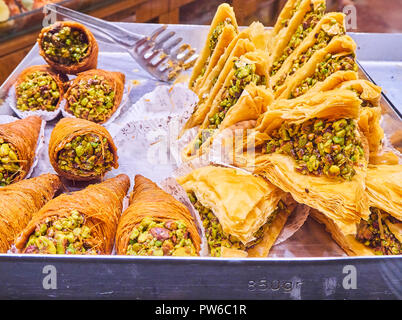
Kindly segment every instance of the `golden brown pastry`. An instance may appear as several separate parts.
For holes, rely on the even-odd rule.
[[[87,120],[75,118],[63,118],[55,126],[51,134],[49,144],[49,156],[50,162],[58,174],[70,180],[82,181],[86,181],[103,178],[104,174],[113,168],[118,168],[118,159],[116,147],[110,134],[103,126]]]
[[[49,174],[45,174],[38,177],[27,179],[5,187],[0,188],[0,253],[6,253],[10,248],[15,238],[26,226],[34,214],[52,198],[61,185],[60,180],[57,175]]]
[[[198,256],[200,251],[201,241],[195,221],[186,207],[172,196],[161,189],[154,183],[141,175],[135,176],[135,184],[134,189],[130,197],[130,205],[124,212],[121,217],[119,223],[116,238],[116,249],[118,254],[123,255],[184,256]]]
[[[42,29],[37,40],[39,47],[39,53],[52,68],[66,74],[76,74],[91,69],[97,68],[98,52],[98,45],[95,38],[88,28],[78,22],[70,21],[60,21]]]
[[[286,222],[289,215],[295,207],[294,201],[278,188],[261,177],[257,177],[238,169],[207,166],[195,170],[185,176],[176,179],[189,195],[190,200],[199,213],[205,230],[210,255],[216,257],[245,257],[266,257]]]
[[[98,184],[91,185],[84,189],[70,194],[63,194],[50,201],[34,215],[32,219],[16,240],[16,247],[20,253],[63,254],[111,254],[113,247],[118,220],[123,208],[123,200],[131,184],[127,175],[122,174]]]

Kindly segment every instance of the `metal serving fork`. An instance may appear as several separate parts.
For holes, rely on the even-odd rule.
[[[167,26],[165,25],[157,29],[149,36],[141,35],[130,32],[123,28],[114,24],[64,7],[56,4],[47,4],[45,7],[46,12],[52,11],[57,14],[60,14],[67,18],[75,21],[95,30],[113,43],[118,45],[126,50],[144,70],[151,74],[155,78],[167,82],[173,81],[181,71],[194,63],[197,57],[195,50],[186,44],[179,45],[183,39],[180,37],[175,37],[175,31],[166,32]]]

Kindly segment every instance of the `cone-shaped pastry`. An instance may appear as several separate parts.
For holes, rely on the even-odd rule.
[[[266,177],[274,184],[286,192],[290,192],[296,201],[317,209],[321,211],[335,222],[341,230],[347,234],[354,234],[356,230],[356,223],[362,218],[367,218],[369,214],[365,187],[367,144],[358,130],[357,122],[361,101],[354,93],[349,90],[339,89],[335,91],[319,93],[304,100],[300,98],[292,100],[287,105],[288,100],[278,100],[273,104],[280,103],[282,107],[267,111],[261,118],[254,132],[249,135],[246,147],[251,149],[254,145],[256,149],[255,159],[249,153],[250,160],[248,165],[250,169]]]
[[[140,175],[135,176],[135,184],[134,189],[130,196],[130,205],[124,212],[121,217],[119,223],[116,238],[116,247],[117,253],[121,255],[170,256],[195,256],[199,255],[201,240],[197,228],[196,223],[186,206],[161,189],[155,183]]]
[[[319,212],[312,212],[312,216],[321,223],[324,223],[327,229],[340,246],[350,255],[395,255],[402,254],[402,165],[368,165],[366,184],[370,208],[370,215],[368,219],[363,219],[358,223],[356,235],[349,235],[344,233],[329,219]]]
[[[42,122],[41,118],[37,116],[28,116],[30,117],[5,124],[0,124],[0,185],[2,186],[19,181],[25,178],[33,164]]]
[[[45,174],[38,177],[24,180],[0,189],[0,253],[4,253],[8,251],[16,236],[26,227],[32,216],[52,198],[61,185],[60,180],[57,175],[49,174]]]
[[[60,105],[64,92],[64,83],[69,80],[65,75],[55,72],[47,65],[37,65],[26,68],[17,78],[15,88],[17,103],[16,108],[22,111],[34,111],[38,110],[45,111],[55,111]]]
[[[207,166],[195,170],[185,176],[176,179],[189,195],[190,200],[199,213],[205,230],[210,255],[216,257],[231,257],[235,256],[266,257],[295,206],[295,202],[282,191],[261,177],[257,177],[238,169]]]
[[[335,38],[345,34],[344,19],[344,15],[340,13],[327,13],[317,24],[314,28],[307,36],[303,42],[290,54],[286,52],[283,53],[283,57],[271,68],[271,86],[275,91],[284,83],[288,76],[293,75],[299,69],[305,65],[316,52],[325,47]]]
[[[60,120],[52,131],[49,143],[49,157],[52,165],[56,172],[67,179],[81,181],[87,181],[103,177],[105,173],[113,168],[118,168],[118,163],[117,150],[112,138],[108,131],[102,126],[93,122],[76,118],[64,118]]]
[[[182,154],[183,160],[187,161],[204,153],[212,142],[215,135],[220,131],[238,122],[248,120],[254,120],[258,118],[260,114],[266,111],[266,107],[272,102],[273,98],[272,94],[266,89],[267,73],[266,75],[267,62],[266,55],[261,51],[254,51],[245,54],[232,62],[228,61],[228,67],[230,70],[220,90],[213,101],[210,109],[202,124],[196,137],[188,145],[184,150]]]
[[[50,201],[38,212],[34,216],[27,226],[18,237],[15,244],[20,253],[69,254],[111,254],[113,247],[118,220],[123,208],[123,200],[131,184],[127,175],[122,174],[98,184],[91,185],[84,189],[70,194],[63,194]]]
[[[102,124],[108,120],[118,108],[121,102],[123,95],[125,78],[124,73],[107,71],[98,69],[81,72],[75,79],[71,81],[65,96],[66,100],[65,110],[72,115],[78,118],[84,119]]]
[[[325,0],[302,0],[297,2],[291,1],[284,8],[280,15],[272,34],[271,53],[270,63],[269,63],[271,75],[274,75],[284,62],[312,31],[324,15],[326,7]]]
[[[211,27],[207,36],[206,42],[194,66],[192,74],[189,82],[191,90],[199,86],[196,84],[202,82],[216,64],[221,56],[225,51],[229,44],[237,34],[238,28],[235,15],[232,7],[225,3],[219,6],[215,15],[211,23]]]
[[[60,21],[42,29],[37,40],[40,54],[50,66],[59,71],[66,74],[76,74],[87,70],[96,68],[98,57],[98,45],[95,38],[88,28],[78,22],[70,21]]]

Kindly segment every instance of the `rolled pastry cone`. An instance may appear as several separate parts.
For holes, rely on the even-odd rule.
[[[370,208],[372,213],[367,221],[361,220],[357,227],[357,233],[352,235],[343,233],[334,223],[334,222],[323,214],[315,210],[311,211],[312,217],[318,221],[324,224],[334,239],[345,251],[349,255],[356,256],[363,255],[388,254],[401,254],[402,248],[402,165],[369,165],[367,172],[366,187]],[[380,251],[381,244],[387,247],[392,242],[395,251]],[[372,239],[379,239],[375,241],[369,241]]]
[[[345,34],[344,18],[344,14],[340,13],[328,13],[318,22],[314,28],[298,46],[293,51],[286,60],[282,61],[275,66],[271,71],[271,86],[275,91],[275,88],[281,86],[285,81],[287,77],[292,75],[306,63],[307,63],[314,53],[325,47],[335,38]]]
[[[50,201],[35,214],[27,226],[21,233],[16,240],[15,245],[20,253],[48,253],[107,254],[111,254],[113,247],[118,220],[123,208],[123,200],[129,188],[130,184],[128,176],[122,174],[112,178],[108,179],[101,183],[91,185],[79,191],[73,192],[69,194],[63,194]],[[75,252],[67,247],[72,243],[78,244],[80,241],[85,248],[85,253],[78,249],[82,247],[76,247]],[[70,231],[65,240],[69,242],[63,241],[63,236],[57,235],[58,231],[64,233],[66,229]],[[41,241],[32,241],[31,236],[35,236],[35,232],[40,232]],[[41,232],[42,225],[47,224],[47,230]],[[76,236],[70,239],[73,233]],[[58,221],[60,227],[56,226]],[[62,239],[60,243],[56,240]],[[79,231],[74,229],[79,227]],[[83,236],[83,232],[88,233]],[[39,245],[44,245],[40,249]]]
[[[18,99],[21,98],[23,102],[27,102],[19,95],[19,86],[23,83],[28,80],[30,76],[37,72],[51,77],[56,84],[56,92],[58,93],[58,97],[54,106],[52,103],[52,110],[40,109],[38,110],[49,111],[53,111],[58,109],[64,95],[65,89],[64,91],[65,84],[68,80],[68,77],[62,73],[56,72],[50,67],[47,65],[34,65],[36,66],[31,66],[23,70],[18,76],[15,85],[15,89],[17,101],[17,105],[16,107],[22,111],[30,111],[28,104],[28,110],[21,110],[18,104]],[[37,85],[37,89],[41,94],[42,98],[46,91],[51,89],[47,83],[45,86]],[[32,87],[28,88],[31,92]],[[28,97],[32,97],[31,95]]]
[[[39,53],[52,68],[66,74],[76,74],[90,69],[94,69],[97,67],[98,53],[98,45],[96,40],[90,30],[80,23],[72,21],[59,21],[51,25],[42,29],[37,40],[39,47]],[[87,50],[83,57],[78,60],[80,61],[70,61],[67,63],[56,61],[61,58],[56,59],[47,54],[43,48],[43,42],[48,33],[52,34],[62,29],[64,27],[69,27],[71,30],[80,32],[81,36],[80,41],[82,41],[88,45]],[[65,44],[66,48],[70,48],[70,45]]]
[[[291,99],[302,95],[311,90],[315,90],[315,92],[319,92],[322,88],[326,87],[328,82],[333,83],[334,76],[339,79],[337,73],[351,71],[357,72],[358,67],[355,61],[355,54],[356,44],[350,36],[344,35],[345,36],[335,37],[326,47],[315,52],[308,62],[296,71],[292,76],[288,76],[283,84],[275,89],[275,97],[283,99]]]
[[[266,84],[267,75],[266,70],[266,55],[261,51],[256,51],[252,52],[248,52],[242,56],[231,61],[226,66],[229,70],[226,78],[224,82],[211,105],[210,109],[198,131],[197,135],[185,148],[182,153],[183,160],[187,161],[202,154],[206,151],[213,140],[212,136],[216,135],[219,131],[231,126],[241,121],[254,120],[266,110],[266,106],[272,102],[273,97]],[[253,81],[245,82],[245,87],[237,87],[237,82],[241,80],[241,69],[246,67],[242,65],[254,66],[253,74],[257,75],[259,78],[255,85]],[[230,98],[232,87],[236,87],[236,93],[241,96],[237,100],[233,100],[234,104],[225,108],[226,112],[220,109],[224,108],[220,105]],[[214,128],[211,127],[211,121],[217,114],[224,112],[218,123],[214,121]],[[210,129],[214,129],[211,135]]]
[[[120,105],[123,96],[125,80],[125,75],[120,72],[115,72],[98,69],[94,69],[85,71],[78,74],[77,77],[70,82],[69,87],[65,95],[66,103],[64,108],[66,112],[76,117],[92,121],[101,124],[106,122],[110,118]],[[113,107],[107,107],[107,102],[101,101],[102,105],[101,105],[105,110],[99,113],[99,105],[97,104],[98,100],[91,100],[91,96],[85,93],[85,91],[78,98],[73,94],[78,90],[84,90],[86,86],[90,85],[95,80],[107,85],[111,88],[111,92],[104,92],[104,98],[109,96],[114,91],[114,95],[112,99]],[[79,103],[77,107],[71,105],[75,103]],[[86,98],[86,104],[81,103]],[[92,108],[88,107],[92,104]]]
[[[6,253],[10,248],[16,236],[26,227],[32,216],[52,198],[61,185],[60,180],[57,175],[49,174],[43,174],[41,176],[21,181],[6,187],[0,188],[0,248],[0,253]]]
[[[281,190],[263,178],[252,175],[239,169],[207,166],[192,171],[188,175],[177,178],[178,182],[189,195],[191,201],[200,214],[209,244],[210,254],[225,257],[241,256],[256,257],[266,257],[295,206],[294,201]],[[210,229],[215,229],[217,234],[227,241],[229,241],[230,236],[237,238],[235,243],[226,242],[222,245],[215,243],[216,239]],[[286,206],[278,208],[280,200]],[[212,223],[220,226],[214,227]],[[209,216],[212,211],[213,217]]]
[[[30,116],[26,118],[5,124],[0,124],[0,139],[3,140],[0,147],[0,166],[3,166],[2,179],[0,179],[0,183],[3,185],[19,181],[25,178],[32,166],[34,161],[42,122],[41,118],[37,116]],[[12,168],[8,169],[9,166],[15,164],[19,168]],[[7,182],[7,177],[11,180]]]
[[[265,177],[272,183],[286,192],[290,193],[297,202],[305,204],[322,212],[336,223],[337,227],[347,234],[356,234],[356,225],[362,218],[366,220],[369,214],[367,196],[365,192],[365,182],[367,163],[366,157],[368,153],[367,142],[357,128],[361,100],[350,90],[340,89],[335,91],[318,93],[310,96],[304,101],[300,98],[290,101],[299,105],[287,105],[286,100],[274,101],[283,106],[274,110],[269,110],[261,116],[254,131],[248,135],[243,148],[255,148],[255,153],[246,151],[243,158],[239,160],[239,165]],[[285,123],[290,124],[304,124],[311,119],[321,120],[325,123],[342,119],[349,119],[350,123],[354,123],[353,135],[360,144],[364,155],[359,157],[349,165],[356,172],[348,179],[324,174],[318,175],[296,171],[297,164],[296,160],[285,152],[278,152],[266,153],[266,143],[278,128]],[[340,173],[339,161],[334,162],[335,143],[331,143],[330,155],[334,165],[338,166],[338,176]],[[342,148],[337,152],[342,152],[342,157],[350,156],[343,152]],[[312,144],[312,152],[319,148]],[[332,137],[336,133],[331,133]]]
[[[277,21],[272,33],[270,49],[272,48],[270,52],[269,68],[271,69],[274,65],[287,50],[293,50],[293,47],[301,42],[308,32],[321,18],[325,14],[326,5],[325,0],[302,0],[295,3],[292,1],[292,6],[285,6]],[[294,46],[288,46],[293,39],[299,39],[295,41]],[[282,12],[284,16],[289,14],[289,18],[281,19]],[[285,14],[290,8],[291,12]]]
[[[174,222],[181,221],[186,226],[189,237],[195,249],[195,254],[199,255],[201,244],[201,239],[194,219],[186,206],[177,200],[172,196],[161,189],[154,183],[148,179],[140,175],[136,175],[135,180],[135,185],[133,191],[130,196],[130,205],[123,213],[120,219],[117,231],[116,240],[116,250],[118,255],[126,255],[130,242],[130,238],[135,228],[139,227],[144,219],[150,219],[158,223]],[[187,253],[183,254],[175,250],[172,255],[190,255]],[[164,251],[166,247],[163,242],[161,246]],[[167,255],[168,250],[162,254]],[[171,240],[168,238],[161,241]]]
[[[113,168],[118,168],[118,162],[117,149],[109,132],[103,126],[87,120],[75,118],[62,118],[56,125],[51,133],[48,152],[51,165],[59,175],[70,180],[81,181],[87,181],[102,178],[105,173]],[[83,161],[90,162],[92,158],[92,166],[83,165],[77,168],[72,163],[67,171],[59,166],[63,165],[60,161],[66,161],[66,159],[61,160],[60,157],[63,151],[63,158],[67,157],[71,158],[71,162],[76,164],[75,157],[80,157],[80,165]],[[85,145],[91,144],[93,151],[89,150],[82,143],[78,142],[78,146],[74,149],[72,142],[79,137],[85,137],[96,138],[95,144],[89,143]],[[101,149],[98,155],[97,150],[100,144]],[[108,146],[104,141],[105,138],[107,140]],[[99,172],[94,168],[99,168]],[[69,169],[75,169],[75,172]],[[111,153],[111,158],[108,154]]]
[[[255,24],[243,32],[231,42],[228,49],[215,67],[209,74],[205,82],[205,85],[199,90],[199,101],[192,114],[185,124],[179,136],[179,139],[186,130],[202,124],[211,108],[213,102],[216,96],[224,85],[228,75],[233,70],[233,60],[237,59],[248,52],[252,52],[256,50],[256,44],[263,42],[262,37],[265,33],[263,26]]]
[[[238,27],[234,11],[230,5],[224,3],[219,6],[211,23],[210,29],[207,36],[205,44],[193,68],[193,71],[189,81],[190,89],[194,89],[197,94],[197,83],[203,81],[203,77],[207,75],[217,62],[219,58],[224,52],[226,48],[236,35],[238,31]]]

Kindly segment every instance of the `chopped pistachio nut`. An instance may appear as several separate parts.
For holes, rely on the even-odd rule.
[[[18,158],[17,152],[15,148],[11,144],[7,142],[2,138],[0,138],[0,186],[8,185],[14,182],[18,175],[21,171],[21,162]]]
[[[318,176],[339,177],[350,180],[356,173],[353,167],[363,156],[363,150],[360,139],[356,136],[356,125],[354,120],[348,119],[341,119],[337,121],[331,121],[320,119],[312,119],[300,124],[289,124],[285,122],[281,127],[271,133],[270,139],[266,143],[265,153],[270,153],[277,152],[289,155],[296,160],[297,166],[295,170],[303,174],[310,174]]]
[[[26,76],[26,78],[16,88],[16,92],[17,102],[16,106],[18,110],[25,111],[43,110],[46,111],[54,111],[60,99],[60,91],[54,79],[47,72],[36,71]]]
[[[193,192],[188,192],[188,196],[194,207],[199,213],[205,232],[208,244],[210,255],[214,257],[221,257],[221,247],[234,248],[232,249],[246,250],[253,247],[261,241],[263,237],[265,229],[271,224],[279,212],[286,209],[285,204],[280,200],[277,207],[269,217],[266,223],[257,230],[254,235],[255,239],[251,242],[245,245],[235,236],[224,233],[222,227],[217,218],[211,210],[203,205],[201,203]]]
[[[345,32],[343,26],[340,26],[341,33],[335,34],[329,34],[323,30],[315,35],[315,41],[314,45],[310,47],[296,59],[294,60],[292,65],[289,70],[290,70],[288,74],[285,74],[274,84],[273,89],[275,92],[285,81],[287,77],[292,75],[298,70],[302,67],[308,62],[315,52],[327,46],[330,41],[336,36],[343,35]]]
[[[322,62],[318,64],[313,75],[307,78],[297,87],[292,91],[289,97],[291,99],[302,95],[305,93],[318,82],[323,81],[328,77],[334,73],[338,71],[345,71],[352,70],[356,72],[358,71],[358,66],[355,61],[355,57],[353,53],[345,56],[338,56],[328,53],[325,58]]]
[[[368,108],[374,107],[373,103],[369,100],[367,100],[363,98],[362,99],[362,95],[361,92],[360,92],[354,88],[352,87],[348,87],[347,89],[352,91],[356,93],[361,100],[362,100],[361,107],[370,107]]]
[[[36,226],[35,230],[29,238],[24,250],[24,253],[57,254],[100,254],[97,249],[98,243],[91,234],[91,231],[89,227],[85,225],[85,217],[76,210],[72,210],[70,216],[61,218],[54,217],[41,224]]]
[[[180,220],[171,220],[163,222],[157,221],[149,217],[145,217],[131,232],[126,254],[128,255],[145,256],[197,256],[197,253],[186,226],[184,222]]]
[[[82,61],[88,54],[88,40],[85,34],[81,30],[65,26],[53,29],[44,34],[41,45],[43,50],[48,58],[57,63],[65,65],[71,65]]]
[[[271,76],[275,75],[277,71],[281,68],[284,62],[301,43],[314,28],[323,16],[326,8],[324,4],[320,4],[314,11],[314,6],[315,5],[311,4],[311,10],[304,16],[303,20],[300,24],[290,40],[287,46],[283,51],[283,53],[273,64],[271,71]]]
[[[373,207],[370,208],[371,213],[368,221],[361,220],[357,229],[356,239],[360,242],[374,250],[377,255],[397,255],[402,254],[402,244],[392,233],[389,229],[386,222],[393,224],[401,222],[380,209]]]
[[[108,81],[106,81],[104,77],[96,75],[93,78],[80,80],[80,81],[71,87],[69,96],[67,97],[69,110],[77,117],[80,118],[95,122],[103,122],[109,117],[113,109],[114,104],[115,92],[113,88]]]
[[[88,133],[84,135],[78,136],[65,145],[63,149],[59,151],[57,162],[59,168],[64,171],[79,176],[85,176],[89,174],[97,176],[101,176],[111,169],[114,159],[114,157],[106,138],[103,138],[97,135]]]

